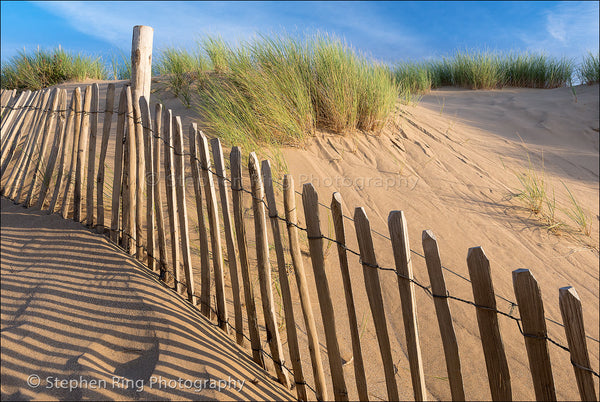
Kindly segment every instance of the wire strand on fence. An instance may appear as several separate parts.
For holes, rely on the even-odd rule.
[[[322,234],[316,238],[323,239],[336,244],[341,247],[346,251],[357,256],[361,264],[383,271],[390,271],[395,273],[398,277],[409,281],[424,290],[429,296],[434,297],[448,298],[460,302],[471,305],[477,308],[489,310],[515,321],[521,334],[526,337],[533,337],[547,340],[556,346],[568,352],[569,348],[559,343],[546,335],[545,337],[539,337],[535,335],[523,333],[520,323],[520,318],[512,316],[512,312],[517,305],[516,303],[500,295],[495,296],[509,303],[511,307],[509,314],[495,308],[479,305],[472,301],[453,296],[448,291],[446,295],[435,295],[431,290],[430,286],[426,286],[420,283],[413,278],[403,275],[393,268],[388,268],[366,263],[360,259],[360,253],[355,250],[348,248],[345,244]],[[187,156],[195,159],[199,162],[202,161],[189,153],[180,153],[162,137],[154,132],[153,128],[144,126],[140,117],[136,119],[132,112],[117,112],[118,115],[128,115],[129,118],[133,119],[135,124],[139,124],[156,139],[160,140],[178,156]],[[132,240],[136,243],[136,249],[139,248],[143,249],[147,256],[158,262],[160,267],[159,278],[164,281],[166,277],[166,271],[164,268],[164,262],[149,254],[145,245],[139,244],[135,238],[121,228],[116,231]],[[251,192],[239,184],[237,191],[242,191],[248,194],[255,200],[264,204],[268,211],[269,209],[265,200],[254,196]],[[232,180],[216,172],[200,163],[201,169],[208,171],[215,176],[233,184]],[[289,221],[285,218],[278,215],[272,215],[284,222],[289,226],[293,226],[303,231],[308,230],[295,223]],[[571,360],[572,365],[576,367],[590,372],[595,376],[600,378],[599,374],[590,368],[584,367]],[[470,280],[446,267],[441,267],[470,283]],[[388,236],[371,229],[372,232],[386,239],[391,240]],[[73,109],[69,108],[64,110],[53,110],[43,109],[44,111],[59,112],[65,112]],[[260,351],[271,359],[274,363],[279,365],[267,352],[261,349]],[[425,256],[412,249],[409,251],[425,259]],[[75,111],[78,113],[104,113],[104,111],[84,112],[86,111]],[[186,284],[177,280],[173,277],[173,281],[187,288]],[[563,327],[564,325],[545,317],[545,319]],[[303,383],[316,394],[316,392],[308,383]],[[292,374],[294,372],[282,364],[280,365]],[[208,306],[211,311],[219,317],[215,310],[210,306]],[[347,216],[343,215],[343,217],[353,222],[355,220]],[[235,330],[228,320],[224,323]],[[588,338],[600,343],[599,340],[586,335]],[[283,188],[284,185],[273,179],[273,181]],[[319,202],[319,204],[329,210],[328,206]],[[194,289],[192,289],[192,295],[197,299],[194,293]],[[250,340],[245,334],[241,334],[248,340]],[[116,230],[102,226],[105,229]],[[299,191],[295,191],[297,194],[302,195]],[[39,172],[34,172],[35,176]],[[41,108],[32,108],[40,110]],[[137,252],[132,256],[136,256]]]

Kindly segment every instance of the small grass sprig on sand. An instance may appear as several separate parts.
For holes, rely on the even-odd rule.
[[[544,203],[547,198],[546,189],[545,177],[543,170],[540,174],[533,166],[529,154],[528,155],[528,169],[524,172],[515,172],[516,176],[520,183],[522,188],[519,191],[516,196],[524,202],[529,210],[535,214],[539,214],[542,210]]]
[[[201,73],[209,70],[210,66],[210,62],[200,53],[193,53],[183,49],[173,48],[165,48],[158,56],[155,69],[158,74],[167,76],[167,81],[174,95],[180,98],[187,108],[191,107],[191,100],[193,84],[199,81]]]
[[[561,180],[561,182],[567,191],[572,205],[568,208],[563,209],[563,211],[577,226],[580,231],[587,236],[591,236],[592,222],[592,218],[588,216],[584,209],[582,208],[580,204],[575,198],[569,188]]]

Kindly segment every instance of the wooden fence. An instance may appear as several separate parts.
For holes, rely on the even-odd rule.
[[[68,93],[65,89],[50,89],[33,92],[2,91],[1,152],[2,195],[20,203],[71,218],[106,235],[199,308],[202,313],[243,346],[248,339],[253,360],[264,369],[271,359],[277,379],[287,387],[293,386],[299,400],[349,400],[336,329],[335,309],[324,261],[324,242],[331,242],[337,249],[351,340],[356,391],[361,401],[370,398],[354,297],[357,284],[350,281],[348,254],[358,255],[363,268],[364,283],[380,353],[371,359],[381,359],[388,399],[399,400],[399,395],[387,322],[390,306],[384,304],[379,274],[384,270],[396,273],[415,401],[427,399],[414,290],[420,288],[432,295],[440,331],[452,400],[466,400],[464,381],[449,300],[475,306],[492,400],[512,400],[511,379],[498,322],[498,314],[514,320],[523,334],[536,399],[555,400],[556,395],[548,347],[557,346],[568,351],[582,400],[596,400],[594,377],[599,375],[591,368],[583,322],[582,306],[574,287],[561,288],[559,300],[568,348],[548,337],[540,289],[530,270],[515,269],[512,280],[520,317],[497,310],[489,260],[481,247],[470,248],[467,261],[474,300],[466,300],[451,295],[447,290],[436,238],[430,230],[423,231],[422,242],[429,280],[427,287],[414,279],[406,219],[402,211],[391,211],[388,220],[390,247],[396,265],[392,268],[380,267],[374,248],[369,219],[363,208],[356,208],[353,219],[342,215],[342,195],[334,192],[329,210],[335,230],[335,239],[323,234],[320,224],[328,218],[319,215],[319,196],[310,182],[297,193],[292,176],[285,175],[282,182],[284,211],[278,210],[271,165],[250,152],[245,176],[241,149],[233,146],[229,156],[229,173],[218,137],[210,140],[193,124],[183,127],[181,118],[157,103],[152,111],[144,96],[134,103],[130,86],[124,86],[117,96],[114,84],[109,84],[102,106],[97,83]],[[324,332],[330,377],[326,379],[321,348],[300,245],[302,235],[306,234]],[[275,251],[291,369],[286,363],[275,306],[269,254],[272,246]],[[244,196],[252,199],[257,267],[251,267],[248,236],[243,205]],[[306,382],[295,320],[303,321],[308,345],[313,383]],[[190,214],[196,214],[200,261],[199,277],[195,277],[191,253]],[[345,221],[353,220],[359,251],[347,248]],[[300,193],[307,227],[298,224],[296,194]],[[186,195],[185,166],[190,168],[194,191]],[[226,269],[230,280],[233,311],[229,311],[226,295]],[[293,311],[292,291],[299,295],[301,311]],[[262,349],[260,325],[265,327],[268,351]],[[112,189],[108,184],[106,166],[112,166]],[[111,141],[111,128],[116,114],[116,137]],[[197,211],[187,211],[189,198]],[[257,298],[262,306],[262,316],[257,309]],[[260,289],[254,288],[256,271]],[[288,233],[279,231],[283,221]],[[293,269],[288,270],[286,261],[291,260]],[[249,176],[250,187],[242,186]],[[166,200],[167,217],[162,209]]]

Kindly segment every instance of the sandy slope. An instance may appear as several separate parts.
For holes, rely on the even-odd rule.
[[[576,287],[584,306],[586,330],[591,337],[598,338],[598,203],[599,199],[598,170],[598,85],[590,87],[576,87],[577,101],[566,87],[553,90],[507,89],[495,91],[437,90],[423,98],[417,106],[399,106],[394,118],[378,136],[359,133],[343,136],[322,133],[304,148],[281,148],[299,192],[304,182],[313,182],[323,203],[329,205],[332,192],[340,191],[345,201],[345,214],[351,218],[357,205],[365,208],[373,229],[386,236],[388,211],[402,209],[407,216],[411,248],[421,254],[421,231],[430,228],[437,235],[443,264],[462,276],[468,276],[466,257],[469,246],[482,246],[489,257],[496,293],[514,301],[511,273],[516,268],[530,268],[540,284],[546,316],[561,322],[558,304],[558,287],[569,285]],[[590,215],[594,225],[591,237],[583,236],[574,229],[561,230],[560,236],[551,233],[510,194],[519,185],[514,172],[522,172],[528,167],[528,151],[533,165],[540,167],[542,151],[547,182],[554,187],[559,205],[570,205],[562,180]],[[473,306],[450,302],[458,339],[467,399],[491,399]],[[432,299],[416,288],[418,319],[429,398],[450,399],[441,342]],[[358,258],[350,256],[350,266],[371,399],[387,399],[380,358]],[[381,277],[401,399],[413,398],[396,277],[393,273],[381,272]],[[515,399],[534,399],[523,338],[513,320],[500,317],[500,325],[509,362]],[[342,284],[334,245],[326,244],[326,266],[336,313],[336,325],[343,359],[350,362],[352,353]],[[558,399],[578,399],[577,389],[567,353],[550,345]],[[321,339],[324,368],[328,372],[324,334],[306,241],[302,242],[304,262],[312,290],[312,301]],[[168,92],[161,88],[151,95],[182,116],[184,128],[195,118],[193,109],[186,109]],[[196,336],[181,343],[201,341],[225,345],[225,364],[212,359],[208,365],[214,370],[238,370],[238,366],[228,366],[233,347],[219,334],[215,339]],[[294,305],[307,381],[313,383],[299,301],[295,295]],[[472,300],[471,284],[446,271],[447,286],[452,295]],[[394,267],[389,240],[376,234],[374,239],[379,265]],[[429,284],[424,259],[413,253],[413,264],[416,280]],[[250,255],[254,259],[253,225],[249,198],[245,198]],[[352,362],[344,366],[350,398],[357,398]],[[333,225],[324,208],[320,208],[322,232],[333,237]],[[548,322],[549,336],[566,345],[563,328]],[[345,220],[349,248],[358,250],[352,221]],[[593,368],[598,371],[598,343],[588,341]],[[195,205],[188,197],[191,228],[196,228]],[[48,240],[45,244],[46,253],[65,254]],[[198,247],[193,248],[194,272],[199,279]],[[104,284],[85,278],[87,284],[103,294]],[[101,366],[109,373],[112,366],[129,360],[125,357]],[[57,221],[50,223],[40,217],[37,225],[73,225]],[[511,304],[498,299],[498,308],[509,313]],[[147,288],[136,275],[135,294]],[[131,291],[124,292],[115,282],[108,282],[126,297],[133,297]],[[125,338],[142,330],[126,326]],[[69,272],[80,272],[82,264],[69,264]],[[107,163],[110,167],[114,157],[110,140]],[[106,258],[107,242],[96,248]],[[300,223],[304,225],[301,201],[298,196]],[[85,307],[85,300],[79,296],[75,308]],[[187,194],[193,194],[192,181],[187,180]],[[24,232],[15,221],[15,236]],[[179,366],[194,367],[183,363],[188,356],[186,351]],[[135,276],[121,268],[118,275]],[[193,245],[197,245],[197,232],[192,231]],[[231,315],[231,286],[227,287]],[[66,262],[62,258],[52,261],[59,266]],[[107,178],[106,190],[110,192],[112,180]],[[151,293],[164,290],[153,284]],[[161,322],[172,325],[173,316]],[[287,354],[285,331],[281,331]],[[274,251],[271,264],[276,272]],[[561,211],[559,218],[569,221]],[[140,349],[151,350],[148,344]]]
[[[290,399],[291,395],[259,369],[234,342],[132,260],[113,246],[103,237],[90,232],[75,222],[20,207],[2,197],[1,327],[2,335],[2,400],[79,400],[83,399],[154,400],[175,399],[179,400]],[[42,379],[37,388],[26,386],[27,377],[35,373]],[[51,378],[48,382],[47,377],[75,381],[73,392]],[[211,380],[225,380],[221,392],[211,388]],[[179,378],[198,382],[176,384]],[[94,385],[93,380],[107,382],[104,389],[99,382]],[[113,377],[136,381],[126,383]],[[230,378],[236,381],[228,388]]]
[[[424,97],[418,106],[400,107],[397,119],[379,137],[360,134],[346,138],[324,134],[305,150],[285,150],[290,170],[298,182],[313,182],[318,188],[322,203],[329,204],[332,191],[340,191],[346,202],[348,216],[352,216],[356,206],[364,206],[373,228],[386,235],[388,211],[399,209],[406,213],[412,250],[421,252],[421,231],[432,228],[438,239],[443,264],[467,276],[466,257],[469,246],[482,246],[490,260],[496,293],[514,301],[511,270],[529,267],[538,281],[544,298],[546,316],[561,321],[558,305],[558,287],[573,285],[583,301],[587,334],[598,338],[598,102],[598,87],[593,87],[577,87],[577,103],[568,88],[550,90],[508,89],[495,91],[437,90]],[[515,173],[527,170],[527,152],[537,169],[541,168],[542,152],[548,185],[555,187],[558,202],[566,207],[570,204],[562,180],[590,215],[593,225],[592,238],[565,229],[560,236],[549,233],[511,194],[519,186]],[[453,302],[451,306],[458,337],[467,399],[490,399],[474,308]],[[417,302],[427,386],[432,397],[446,399],[450,397],[433,303],[423,291],[417,288]],[[523,339],[513,321],[499,318],[513,381],[513,394],[519,399],[534,398]],[[405,399],[412,397],[397,285],[389,273],[381,273],[386,293],[390,328],[395,334],[393,342],[400,370],[397,379]],[[550,346],[558,396],[562,399],[578,399],[568,353]],[[446,271],[448,288],[453,295],[472,300],[471,285]],[[393,261],[388,240],[376,235],[374,239],[380,265],[390,267]],[[427,272],[422,258],[413,254],[414,275],[421,283],[428,284]],[[332,250],[328,259],[332,281],[340,284],[336,253]],[[563,329],[548,322],[549,335],[566,345]],[[353,257],[354,284],[362,288],[361,268]],[[589,347],[594,367],[598,369],[598,344],[590,340]],[[377,374],[378,358],[367,360],[368,373]],[[357,250],[353,226],[347,221],[351,245]],[[335,298],[342,303],[344,290],[334,285]],[[346,324],[344,308],[337,311],[342,329]],[[498,308],[508,312],[511,306],[499,299]],[[377,356],[377,349],[367,348],[366,356]],[[382,385],[373,396],[386,397]],[[342,346],[349,355],[349,336]],[[322,224],[333,234],[332,224],[326,221]],[[366,334],[374,339],[371,327]],[[561,219],[568,220],[560,211]]]

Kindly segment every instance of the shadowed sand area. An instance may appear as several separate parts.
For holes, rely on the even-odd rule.
[[[227,336],[135,262],[101,236],[84,229],[80,224],[32,209],[25,209],[2,197],[1,204],[1,276],[2,400],[161,399],[227,400],[234,399],[293,399],[292,395],[269,377]],[[196,390],[196,385],[190,383],[173,386],[174,382],[150,385],[152,379],[201,381],[195,384],[212,384],[204,380],[237,380],[229,388]],[[82,386],[72,390],[48,386],[47,377],[74,380]],[[120,384],[112,384],[114,376],[136,381],[127,390]],[[42,379],[37,389],[27,385],[27,377],[35,373]],[[106,380],[106,388],[93,387],[91,380]]]

